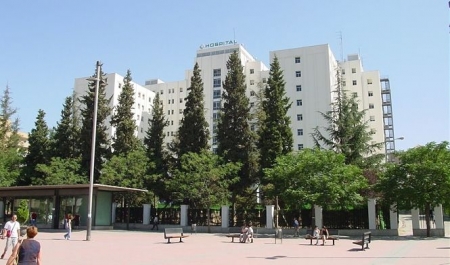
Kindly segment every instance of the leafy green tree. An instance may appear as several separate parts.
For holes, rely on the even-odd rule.
[[[105,75],[100,68],[100,85],[98,91],[98,105],[96,131],[95,156],[94,181],[98,182],[101,170],[103,165],[103,161],[107,160],[111,157],[110,139],[108,139],[106,119],[111,113],[111,108],[109,107],[110,99],[106,98],[105,86],[106,82]],[[91,157],[92,135],[93,127],[93,119],[95,99],[96,81],[89,81],[87,93],[81,97],[80,101],[81,105],[81,113],[82,125],[80,133],[81,161],[81,174],[88,178],[89,174]],[[96,78],[97,74],[96,73],[91,77]]]
[[[336,74],[336,80],[335,100],[331,105],[331,110],[325,113],[321,112],[322,116],[329,125],[323,128],[316,127],[313,131],[312,136],[317,147],[323,147],[344,155],[346,163],[357,165],[363,168],[369,168],[380,162],[384,155],[380,154],[376,154],[380,149],[383,143],[371,144],[372,138],[368,122],[365,118],[366,110],[358,110],[357,95],[348,96],[346,91],[342,87],[341,72],[338,70]]]
[[[241,194],[252,185],[256,183],[257,159],[254,152],[255,136],[250,129],[249,122],[251,118],[249,104],[249,100],[246,94],[246,90],[245,77],[239,56],[235,51],[230,57],[227,63],[228,72],[223,85],[223,103],[217,128],[217,133],[218,147],[217,152],[224,160],[242,164],[239,174],[239,180],[230,187],[233,193],[232,200],[234,205],[237,195]]]
[[[181,201],[188,197],[194,207],[207,208],[207,214],[208,232],[210,232],[210,210],[211,206],[223,204],[227,202],[230,197],[229,185],[238,179],[230,179],[226,176],[235,176],[241,165],[234,163],[224,163],[219,156],[213,154],[209,151],[204,151],[200,153],[187,153],[181,157],[181,168],[175,170],[174,177],[169,183],[170,190],[173,192],[175,198]]]
[[[56,127],[52,136],[51,135],[52,155],[53,157],[68,158],[76,158],[80,156],[80,150],[79,146],[80,136],[80,126],[79,126],[74,107],[74,96],[69,96],[71,97],[66,97],[61,114],[61,118]]]
[[[18,133],[19,127],[19,118],[14,118],[18,110],[12,106],[12,98],[10,94],[10,89],[7,85],[0,99],[0,186],[6,187],[11,186],[16,184],[20,175],[21,167],[23,163],[23,158],[25,149],[21,144],[21,138]]]
[[[132,110],[135,102],[134,99],[134,90],[132,82],[131,84],[132,79],[130,70],[128,70],[127,74],[124,78],[124,84],[121,92],[118,99],[118,104],[115,110],[115,112],[111,119],[111,126],[116,127],[116,130],[113,145],[112,143],[113,150],[115,154],[126,154],[136,149],[139,145],[139,140],[135,135],[136,127],[136,123],[134,119],[134,114]]]
[[[350,207],[361,203],[364,199],[360,194],[360,190],[367,186],[367,181],[362,174],[361,170],[357,166],[345,164],[345,158],[342,154],[338,154],[333,151],[316,149],[306,149],[297,153],[293,153],[277,158],[275,166],[265,170],[265,176],[272,185],[267,191],[273,196],[279,196],[286,205],[294,208],[299,205],[305,204],[318,205],[323,207],[344,208]]]
[[[149,122],[149,128],[146,133],[144,141],[147,156],[150,162],[154,163],[154,167],[150,169],[148,173],[151,177],[148,181],[146,187],[154,192],[155,195],[167,199],[168,195],[166,191],[165,182],[168,176],[167,173],[168,168],[167,165],[167,154],[164,148],[164,129],[167,124],[167,121],[164,115],[163,106],[160,102],[159,92],[157,93],[153,101],[152,112],[152,116]]]
[[[178,132],[177,150],[178,152],[177,156],[181,158],[185,154],[189,152],[200,153],[201,151],[209,148],[208,143],[209,135],[208,124],[205,118],[204,100],[203,89],[203,84],[200,73],[201,71],[197,62],[194,67],[193,75],[191,78],[191,85],[188,89],[189,94],[186,99],[186,102],[182,120]]]
[[[273,166],[277,157],[281,155],[285,155],[292,151],[293,141],[292,132],[290,126],[291,123],[290,118],[287,113],[291,106],[290,100],[286,95],[285,84],[283,74],[279,64],[278,58],[275,56],[274,60],[271,64],[270,75],[267,84],[264,89],[264,101],[262,101],[262,108],[265,114],[265,119],[260,122],[260,126],[258,130],[259,137],[258,140],[258,145],[260,152],[260,168],[269,168]]]
[[[24,160],[24,168],[22,178],[20,184],[23,185],[28,185],[41,183],[44,176],[36,170],[37,165],[42,164],[49,164],[51,155],[50,150],[49,130],[47,125],[45,121],[45,111],[39,109],[35,124],[35,128],[31,132],[28,139],[29,145],[27,154]]]
[[[81,164],[80,165],[81,158],[72,158],[68,157],[64,158],[58,157],[53,157],[48,164],[38,164],[36,167],[36,171],[42,175],[42,179],[37,179],[34,184],[41,185],[58,185],[81,184],[85,184],[89,181],[83,176],[79,174],[80,170]]]
[[[430,218],[429,213],[432,208],[441,204],[450,204],[450,150],[448,141],[439,143],[432,142],[422,146],[418,146],[395,154],[398,159],[398,163],[393,164],[389,164],[387,169],[384,175],[380,177],[377,188],[382,194],[382,199],[392,205],[396,205],[397,209],[402,210],[408,210],[416,208],[425,210],[427,232],[427,236],[430,236]]]

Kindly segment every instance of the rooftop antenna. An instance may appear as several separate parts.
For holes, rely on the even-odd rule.
[[[340,47],[341,62],[345,61],[344,60],[343,49],[343,40],[342,33],[343,32],[339,31]]]
[[[233,28],[233,41],[235,42],[236,41],[235,32],[235,28]]]

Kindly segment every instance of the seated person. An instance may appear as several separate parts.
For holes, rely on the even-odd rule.
[[[247,239],[247,234],[248,228],[246,224],[244,222],[244,224],[241,229],[240,240],[241,243],[244,243]]]
[[[253,233],[252,222],[250,221],[247,228],[247,240],[251,242],[253,241]]]
[[[314,245],[318,245],[318,241],[320,238],[320,231],[318,227],[319,226],[315,226],[313,233],[312,237],[313,235],[313,238],[317,239],[316,240],[316,244]]]
[[[327,226],[323,226],[323,227],[320,233],[321,233],[323,244],[321,245],[324,245],[329,235],[329,233],[326,227]]]

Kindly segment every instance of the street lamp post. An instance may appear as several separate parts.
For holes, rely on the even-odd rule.
[[[101,62],[97,60],[96,67],[96,78],[89,78],[88,81],[96,81],[95,90],[94,110],[93,115],[92,139],[91,144],[90,174],[89,177],[90,178],[89,191],[88,214],[87,225],[86,241],[91,241],[92,219],[93,193],[94,176],[95,160],[96,133],[97,123],[98,101],[98,97],[100,82],[100,74]]]

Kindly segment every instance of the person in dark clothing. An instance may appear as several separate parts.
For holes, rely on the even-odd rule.
[[[34,239],[38,232],[37,227],[33,226],[27,227],[27,239],[22,240],[14,249],[12,254],[8,260],[7,264],[8,264],[18,257],[18,264],[23,264],[29,265],[34,264],[41,265],[41,251],[40,253],[41,248],[40,243]]]

